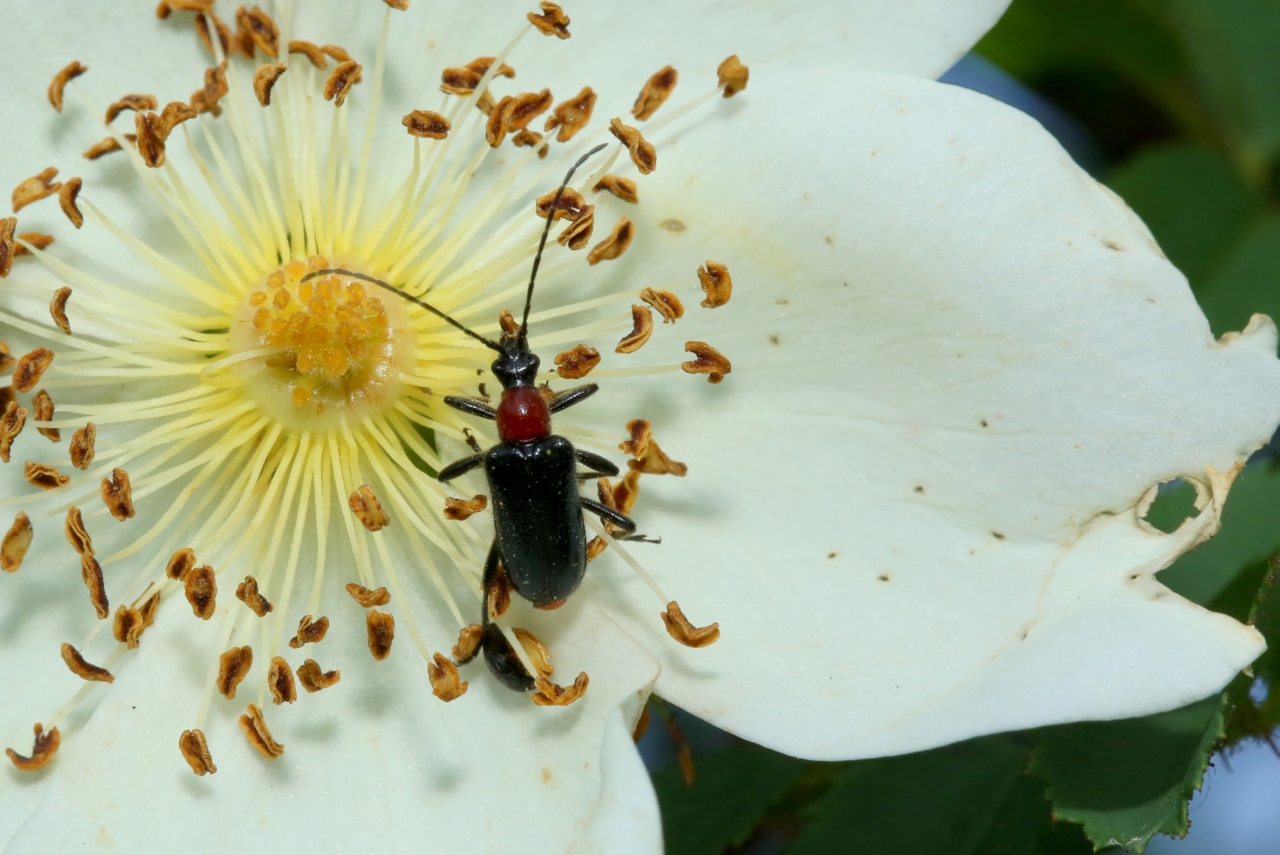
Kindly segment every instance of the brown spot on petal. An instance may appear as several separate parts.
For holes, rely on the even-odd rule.
[[[276,742],[272,736],[264,720],[262,710],[254,704],[249,704],[246,713],[240,716],[239,721],[241,729],[252,746],[269,759],[274,759],[284,754],[284,746]]]
[[[585,248],[592,236],[594,225],[594,206],[586,205],[581,213],[557,238],[557,242],[561,245],[565,245],[575,251]]]
[[[565,187],[556,206],[554,213],[554,220],[564,219],[575,221],[585,213],[590,206],[578,191],[571,187]],[[535,203],[535,211],[538,217],[544,219],[552,213],[551,208],[556,196],[556,191],[552,191],[536,198]]]
[[[468,500],[446,497],[443,515],[447,520],[460,521],[468,519],[471,515],[483,511],[487,506],[487,497],[483,495],[477,495]]]
[[[568,141],[588,124],[597,101],[597,94],[587,85],[576,95],[556,105],[544,125],[544,132],[558,128],[556,139],[562,143]]]
[[[274,59],[278,56],[279,40],[279,31],[277,26],[270,16],[260,8],[256,6],[242,14],[237,12],[237,23],[247,31],[255,46]]]
[[[139,610],[130,606],[121,605],[117,609],[113,622],[113,635],[118,641],[127,645],[128,649],[136,649],[141,635],[147,626],[142,614]]]
[[[158,101],[154,95],[146,94],[128,94],[107,107],[104,123],[110,124],[118,115],[126,110],[138,112],[153,110],[158,108]]]
[[[716,308],[724,305],[730,300],[732,291],[732,281],[727,267],[714,261],[708,260],[703,267],[698,268],[697,274],[703,290],[706,296],[700,305],[707,308]]]
[[[389,525],[389,518],[383,509],[370,484],[363,484],[349,496],[349,507],[365,527],[372,532],[379,531]]]
[[[78,555],[93,555],[94,551],[91,538],[84,524],[82,514],[78,507],[72,505],[67,511],[64,524],[64,533],[66,538]]]
[[[257,580],[249,574],[236,588],[236,597],[252,610],[259,617],[263,617],[274,609],[273,605],[259,592]],[[190,559],[194,563],[194,554]]]
[[[87,662],[75,647],[68,643],[62,643],[61,648],[61,655],[64,662],[72,673],[87,681],[111,683],[114,679],[113,675],[108,670]]]
[[[390,595],[386,587],[381,587],[372,590],[356,583],[348,583],[345,588],[351,597],[361,606],[367,608],[385,605],[390,601]]]
[[[54,415],[54,404],[47,391],[42,389],[32,399],[33,413],[32,413],[34,421],[51,421]],[[36,431],[54,443],[60,442],[60,432],[57,428],[38,427]]]
[[[549,36],[553,35],[561,39],[566,39],[570,37],[568,27],[570,20],[561,7],[557,3],[544,1],[539,3],[541,14],[527,13],[527,19],[542,33]]]
[[[104,478],[100,485],[100,495],[104,503],[113,516],[119,521],[124,521],[134,516],[135,512],[132,500],[130,479],[126,471],[120,468],[113,468],[111,480]]]
[[[662,315],[664,323],[672,323],[682,317],[684,312],[682,303],[677,296],[668,291],[649,288],[643,288],[638,296]]]
[[[390,654],[395,632],[395,621],[392,615],[375,609],[366,613],[368,647],[374,659],[380,661],[386,659]]]
[[[599,351],[584,344],[579,344],[575,348],[557,354],[554,358],[558,376],[565,379],[581,379],[587,376],[599,363],[601,359]]]
[[[728,57],[717,67],[718,85],[723,88],[723,98],[729,98],[746,88],[749,76],[749,69],[739,61],[737,54]]]
[[[610,129],[614,136],[627,146],[633,163],[642,174],[649,174],[656,168],[657,158],[655,147],[645,139],[636,128],[623,124],[619,118],[613,118],[610,124]]]
[[[319,46],[307,41],[299,40],[291,40],[288,47],[290,53],[301,53],[305,55],[315,68],[323,70],[327,67],[328,61],[326,56]]]
[[[298,681],[308,693],[313,693],[329,687],[340,681],[340,670],[324,672],[315,660],[308,659],[297,669],[296,676]]]
[[[440,140],[446,138],[452,126],[447,118],[436,112],[424,110],[415,110],[403,117],[402,123],[407,129],[409,134],[414,137]]]
[[[25,207],[39,200],[57,193],[62,185],[54,180],[59,171],[53,167],[49,167],[34,176],[23,181],[15,188],[11,195],[12,209],[15,214]]]
[[[613,175],[607,175],[595,185],[594,191],[606,190],[621,200],[634,204],[638,202],[637,186],[633,180]]]
[[[93,145],[83,153],[83,157],[92,160],[96,160],[106,154],[123,150],[122,146],[115,137],[106,137]]]
[[[11,445],[23,429],[28,413],[26,409],[19,406],[16,401],[11,400],[6,403],[4,414],[0,417],[0,460],[6,463],[11,460]]]
[[[19,569],[32,541],[33,531],[29,518],[24,512],[18,512],[13,523],[0,544],[0,569],[10,573],[15,572]]]
[[[296,687],[292,670],[285,659],[276,655],[271,661],[268,673],[268,687],[274,703],[280,705],[284,703],[295,703],[297,696]]]
[[[451,654],[455,663],[463,664],[471,660],[477,653],[483,634],[483,627],[479,624],[471,624],[460,630],[458,642],[452,649]]]
[[[652,313],[648,308],[638,305],[632,305],[633,330],[624,337],[616,346],[615,351],[619,353],[631,353],[637,350],[647,342],[652,333],[654,327]]]
[[[216,773],[217,768],[214,764],[203,733],[200,729],[182,731],[179,741],[179,747],[183,757],[197,776]]]
[[[521,628],[513,628],[513,632],[528,657],[538,676],[544,679],[549,678],[554,672],[549,651],[531,632]]]
[[[293,649],[299,649],[305,645],[318,643],[324,639],[330,626],[330,621],[325,615],[313,621],[312,615],[305,615],[299,622],[298,630],[294,638],[289,641],[289,647]]]
[[[571,687],[563,687],[542,678],[535,678],[535,685],[537,689],[531,697],[534,703],[540,706],[566,706],[573,703],[584,695],[590,682],[585,672],[580,672]]]
[[[634,234],[634,226],[628,218],[622,217],[615,226],[609,236],[590,250],[587,259],[589,264],[593,266],[603,260],[612,260],[621,256],[629,246]]]
[[[636,100],[632,110],[632,115],[639,120],[646,120],[651,117],[664,102],[669,98],[678,81],[678,72],[674,67],[667,65],[649,78],[644,85]]]
[[[695,355],[695,360],[683,362],[681,366],[686,373],[695,374],[706,374],[710,383],[718,385],[732,369],[730,361],[725,357],[705,342],[690,341],[685,343],[685,350]]]
[[[70,477],[61,474],[55,466],[27,461],[24,465],[24,477],[28,483],[45,490],[52,490],[66,485],[70,481]]]
[[[253,77],[253,86],[255,94],[260,104],[264,107],[269,106],[271,101],[271,92],[275,84],[287,69],[287,65],[279,63],[260,66]]]
[[[216,600],[217,588],[215,571],[209,565],[204,565],[198,568],[192,568],[183,575],[184,592],[195,616],[203,620],[209,620],[216,611]]]
[[[718,640],[720,636],[718,623],[714,623],[704,627],[694,627],[684,615],[677,602],[671,600],[665,611],[660,614],[670,636],[683,645],[693,648],[700,648],[708,646]]]
[[[238,686],[247,675],[252,666],[253,656],[251,648],[247,646],[232,647],[221,655],[219,659],[219,671],[216,682],[217,690],[228,699],[234,699]]]
[[[17,222],[16,217],[0,218],[0,278],[7,277],[11,271],[13,262],[19,248],[14,239]]]
[[[73,435],[69,450],[73,466],[81,470],[86,470],[92,462],[95,456],[96,426],[93,422],[88,422],[85,427],[77,430]]]
[[[61,112],[63,107],[65,85],[71,80],[87,72],[88,67],[77,61],[73,61],[59,71],[52,80],[48,88],[48,100],[57,112]]]
[[[450,702],[465,694],[469,685],[467,681],[461,681],[457,667],[440,653],[435,653],[432,662],[428,663],[428,674],[433,693],[436,697],[445,702]]]
[[[359,81],[362,71],[362,66],[352,60],[348,60],[337,65],[326,82],[323,92],[325,100],[334,101],[336,107],[342,106],[355,83]]]
[[[43,730],[43,726],[38,723],[33,726],[34,740],[31,756],[22,756],[12,749],[6,749],[6,753],[13,765],[21,771],[28,772],[38,771],[46,766],[50,762],[60,746],[60,736],[57,727],[52,727],[46,735]]]
[[[72,293],[72,288],[64,286],[56,291],[50,303],[50,313],[57,327],[65,334],[70,335],[71,329],[66,313],[66,305]]]
[[[105,620],[110,614],[109,603],[105,589],[105,584],[101,566],[92,554],[81,555],[82,579],[88,589],[91,603],[94,607],[96,615],[99,620]]]

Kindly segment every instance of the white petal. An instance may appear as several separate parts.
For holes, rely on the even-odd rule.
[[[643,855],[663,852],[662,829],[657,800],[650,777],[633,743],[629,723],[620,710],[609,718],[601,758],[601,770],[604,777],[599,802],[588,826],[569,851],[570,855],[594,855],[601,852],[610,855]]]
[[[254,669],[232,702],[217,697],[204,730],[218,771],[205,779],[193,776],[176,748],[179,734],[193,725],[218,618],[200,626],[180,596],[171,598],[85,728],[66,737],[47,796],[13,839],[9,853],[52,852],[108,840],[122,851],[151,851],[162,841],[182,840],[191,852],[261,851],[303,842],[320,852],[399,851],[410,841],[447,851],[564,852],[602,810],[617,815],[619,797],[635,800],[636,827],[657,822],[643,768],[619,755],[634,750],[622,721],[633,722],[657,672],[654,661],[582,598],[557,612],[555,621],[537,613],[522,619],[553,650],[559,679],[570,682],[580,668],[593,677],[585,697],[566,709],[544,709],[497,684],[478,662],[465,668],[468,694],[446,705],[431,696],[424,667],[410,644],[401,613],[393,655],[376,664],[365,649],[363,619],[354,603],[345,603],[325,641],[298,651],[280,651],[296,668],[306,656],[343,672],[340,683],[288,706],[263,705],[268,724],[286,752],[273,762],[256,754],[239,731],[235,718],[258,694],[265,672],[264,650],[255,648]],[[424,634],[444,630],[427,623]],[[245,608],[233,600],[223,608]],[[559,637],[570,626],[573,639]]]
[[[1274,325],[1260,317],[1244,334],[1216,343],[1182,276],[1165,261],[1145,228],[1117,198],[1085,175],[1037,124],[1017,112],[968,91],[903,77],[833,75],[765,79],[743,109],[727,109],[659,148],[659,170],[639,182],[638,235],[627,257],[583,273],[584,286],[606,279],[672,287],[690,310],[673,328],[661,325],[643,351],[602,366],[673,363],[685,339],[709,341],[733,361],[734,371],[720,386],[657,377],[634,392],[665,451],[691,465],[687,479],[645,475],[635,516],[663,545],[632,548],[696,625],[719,620],[724,637],[707,650],[683,650],[664,634],[657,602],[615,562],[592,574],[598,594],[665,663],[658,693],[737,734],[790,753],[831,759],[905,752],[995,731],[1074,720],[1138,715],[1187,703],[1219,688],[1264,648],[1257,632],[1168,594],[1152,575],[1214,530],[1233,466],[1270,436],[1280,416],[1280,377]],[[1196,521],[1168,537],[1137,523],[1134,508],[1154,484],[1178,476],[1213,486],[1213,500]],[[736,290],[724,308],[701,310],[695,268],[708,257],[728,265]],[[818,122],[810,104],[831,104]],[[656,227],[675,218],[683,232]]]

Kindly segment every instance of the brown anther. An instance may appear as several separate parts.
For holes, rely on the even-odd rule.
[[[264,720],[262,710],[254,704],[249,704],[246,713],[240,716],[239,721],[241,729],[252,746],[269,759],[274,759],[284,754],[284,746],[274,740]]]
[[[508,130],[513,131],[520,131],[526,129],[532,120],[550,108],[553,102],[553,97],[549,89],[544,88],[540,93],[524,93],[515,97],[512,101]]]
[[[168,18],[173,11],[192,11],[198,14],[208,13],[214,5],[214,0],[161,0],[156,11],[157,18],[163,19]]]
[[[632,161],[641,174],[649,174],[656,168],[657,158],[655,147],[645,139],[636,128],[623,124],[619,118],[613,118],[610,123],[610,129],[614,136],[627,146]]]
[[[728,57],[717,67],[718,84],[723,90],[723,98],[729,98],[746,88],[749,76],[749,69],[739,61],[737,54]]]
[[[55,466],[27,461],[24,465],[24,477],[28,483],[45,490],[52,490],[66,485],[70,480],[70,476],[62,475]]]
[[[364,484],[350,494],[348,503],[350,508],[366,529],[372,532],[377,532],[389,525],[389,518],[383,509],[375,493],[370,485]]]
[[[88,422],[85,427],[77,430],[73,435],[69,448],[71,463],[80,470],[86,470],[92,462],[95,456],[96,426],[93,422]]]
[[[35,421],[51,421],[54,414],[54,404],[47,391],[42,389],[33,398],[32,402],[33,410],[32,414]],[[54,443],[60,442],[60,432],[57,428],[38,427],[36,431]]]
[[[499,564],[498,569],[492,581],[488,594],[488,612],[490,620],[497,620],[504,616],[510,605],[512,586],[505,570],[505,565]]]
[[[484,72],[460,67],[446,68],[442,73],[440,90],[446,93],[462,96],[470,95],[482,79]]]
[[[134,649],[138,647],[140,637],[147,625],[140,611],[130,606],[121,605],[117,609],[113,622],[113,635],[116,640],[127,645],[128,649]]]
[[[640,458],[646,455],[651,435],[651,426],[648,420],[640,419],[628,420],[626,427],[631,438],[619,444],[619,449],[633,457]]]
[[[324,70],[327,66],[328,60],[325,54],[318,45],[307,41],[299,40],[290,40],[288,47],[289,53],[301,53],[305,55],[315,68]]]
[[[154,95],[146,94],[130,94],[124,96],[119,100],[109,105],[106,111],[104,123],[109,124],[122,112],[129,110],[137,112],[155,110],[158,106],[158,101]]]
[[[94,551],[91,538],[85,527],[81,511],[74,505],[67,509],[64,525],[64,533],[67,540],[78,555],[93,555]]]
[[[415,110],[403,117],[402,122],[411,136],[438,140],[445,139],[452,127],[450,121],[442,115],[433,111],[421,110]]]
[[[589,562],[594,560],[600,556],[607,548],[607,544],[601,537],[597,536],[591,539],[588,543],[586,553],[586,560]]]
[[[156,126],[156,130],[161,139],[166,141],[174,129],[181,123],[197,117],[199,111],[186,103],[178,101],[172,101],[165,105],[161,113]]]
[[[235,596],[260,618],[273,611],[273,606],[259,591],[257,580],[249,574],[237,587]],[[194,563],[194,555],[191,559]]]
[[[247,31],[255,46],[272,58],[277,58],[279,45],[279,31],[277,26],[270,16],[260,8],[256,6],[242,14],[237,12],[237,23]]]
[[[483,634],[483,627],[479,624],[470,624],[460,630],[457,644],[453,647],[451,653],[454,663],[464,663],[476,656]]]
[[[313,693],[329,687],[339,682],[341,672],[336,670],[324,672],[315,660],[307,659],[296,671],[297,680],[307,692]]]
[[[580,379],[586,377],[594,367],[599,364],[601,358],[598,350],[580,343],[575,348],[557,354],[554,358],[558,376],[565,379]]]
[[[381,587],[372,590],[362,585],[355,583],[348,583],[345,587],[350,596],[361,606],[367,608],[385,605],[390,601],[390,595],[386,587]]]
[[[232,647],[222,654],[219,659],[219,670],[216,682],[217,690],[228,699],[234,699],[238,686],[247,675],[252,666],[253,658],[252,648],[246,645],[241,647]]]
[[[106,154],[123,150],[122,146],[115,137],[106,137],[93,145],[83,153],[83,157],[92,160],[96,160]]]
[[[23,181],[15,188],[11,195],[13,213],[17,213],[23,208],[39,200],[55,194],[61,189],[61,183],[54,181],[59,171],[53,167],[49,167],[34,176]]]
[[[708,374],[708,383],[719,384],[732,369],[730,361],[725,357],[705,342],[689,341],[685,345],[685,350],[695,355],[696,359],[681,363],[682,369],[688,374]]]
[[[58,328],[65,334],[70,335],[71,331],[69,321],[66,315],[66,305],[73,291],[70,287],[64,286],[56,291],[50,303],[50,313]]]
[[[17,222],[16,217],[0,218],[0,278],[7,277],[12,269],[13,261],[17,254],[18,246],[14,240]]]
[[[167,563],[166,570],[167,578],[179,581],[183,581],[196,564],[196,557],[194,551],[190,548],[182,548],[173,553]]]
[[[161,130],[160,116],[153,112],[135,114],[135,128],[137,136],[138,151],[145,165],[152,168],[158,168],[164,164],[166,155],[165,144]]]
[[[91,603],[99,620],[105,620],[110,614],[109,603],[105,589],[105,584],[101,565],[93,555],[87,554],[81,556],[82,579],[88,589]]]
[[[68,643],[62,643],[61,648],[61,655],[64,662],[72,673],[87,681],[111,683],[114,679],[113,675],[108,670],[87,662],[75,647]]]
[[[512,140],[514,147],[535,147],[542,143],[543,137],[540,133],[527,129],[520,130],[520,131],[513,136]]]
[[[0,569],[10,573],[16,572],[20,567],[29,547],[33,537],[33,531],[29,518],[25,513],[20,511],[0,544]]]
[[[293,672],[285,659],[276,655],[271,661],[268,672],[268,687],[274,703],[278,705],[296,702],[297,695]]]
[[[590,250],[587,257],[588,263],[593,266],[603,260],[612,260],[621,256],[627,249],[634,235],[634,226],[628,218],[622,217],[615,226],[610,235]]]
[[[678,72],[674,67],[667,65],[652,76],[647,80],[637,98],[632,110],[632,115],[639,120],[648,120],[657,110],[670,96],[678,81]]]
[[[161,599],[161,591],[157,586],[149,596],[146,593],[132,604],[132,608],[138,611],[142,618],[144,628],[151,626],[154,622],[155,618]]]
[[[519,329],[519,325],[515,320],[510,311],[505,309],[500,311],[499,320],[501,331],[508,335],[515,335]]]
[[[470,499],[461,499],[446,497],[443,515],[446,519],[454,521],[464,521],[474,514],[483,511],[487,506],[487,497],[483,495],[477,495]]]
[[[380,661],[386,659],[390,654],[395,632],[395,620],[391,614],[374,609],[366,613],[368,647],[374,659]]]
[[[29,244],[36,250],[44,250],[56,240],[52,235],[34,232],[25,232],[17,235],[17,240],[21,242],[14,245],[13,252],[13,258],[32,254],[31,250],[22,243]],[[3,229],[2,220],[0,222],[0,233]],[[4,237],[0,236],[0,242]]]
[[[66,84],[71,80],[87,72],[88,68],[77,61],[73,61],[58,72],[54,77],[48,88],[48,100],[57,112],[61,112],[63,107],[64,91]]]
[[[554,213],[554,220],[564,219],[575,221],[585,213],[586,209],[590,207],[580,193],[572,187],[565,187],[556,206]],[[556,191],[552,191],[536,198],[535,203],[535,210],[537,217],[545,219],[551,212],[551,207],[556,195]]]
[[[585,248],[590,241],[594,226],[594,205],[585,205],[583,210],[576,220],[569,225],[556,239],[559,244],[568,246],[572,250],[576,251]]]
[[[541,14],[527,13],[527,19],[543,34],[549,36],[553,35],[561,39],[566,39],[570,37],[568,27],[570,20],[561,7],[557,3],[544,1],[539,3]]]
[[[287,65],[283,63],[262,65],[254,74],[253,83],[254,92],[260,104],[264,107],[269,106],[271,101],[271,92],[275,84],[287,69]]]
[[[212,112],[214,116],[218,116],[222,113],[218,103],[229,91],[226,79],[226,72],[227,64],[225,60],[217,66],[207,69],[204,74],[204,87],[193,94],[190,100],[190,107],[198,113]]]
[[[537,690],[531,697],[532,701],[538,706],[568,706],[584,695],[590,682],[586,672],[580,672],[571,687],[563,687],[543,678],[535,678],[535,686]]]
[[[513,628],[513,632],[530,661],[539,677],[547,679],[555,672],[548,649],[530,632],[521,628]]]
[[[11,749],[6,749],[6,753],[13,765],[21,771],[28,772],[37,771],[43,768],[50,762],[60,746],[60,736],[57,727],[52,727],[46,735],[43,730],[43,726],[38,723],[33,726],[34,736],[34,742],[32,752],[29,757],[21,755]]]
[[[515,98],[511,96],[505,96],[496,103],[491,110],[485,125],[486,140],[491,147],[496,148],[501,145],[510,129],[511,116],[515,103]]]
[[[299,649],[307,644],[313,644],[321,642],[325,637],[329,628],[330,622],[326,615],[314,621],[311,615],[306,615],[300,620],[296,636],[288,642],[291,649]]]
[[[213,45],[207,18],[211,18],[218,37],[222,54],[225,56],[233,54],[233,35],[227,24],[220,18],[211,12],[195,16],[195,26],[198,37],[207,51],[216,56]]]
[[[124,521],[134,516],[135,512],[132,500],[130,479],[126,471],[120,468],[114,468],[110,479],[104,478],[100,485],[100,495],[104,503],[113,516],[119,521]]]
[[[615,346],[615,351],[619,353],[632,353],[645,344],[651,335],[654,327],[652,313],[646,306],[632,305],[633,329]]]
[[[0,418],[0,460],[6,463],[10,461],[12,443],[23,429],[28,413],[26,409],[19,406],[16,401],[11,400],[6,404],[4,413]]]
[[[217,592],[216,575],[214,569],[207,564],[200,567],[191,569],[183,575],[184,592],[195,616],[203,620],[209,620],[216,612],[216,596]]]
[[[706,308],[714,308],[722,306],[730,300],[732,292],[732,281],[727,267],[714,261],[708,260],[703,267],[698,268],[697,274],[703,290],[707,297],[699,304]]]
[[[488,72],[496,58],[491,56],[482,56],[466,64],[465,69],[482,76]],[[515,70],[504,62],[494,74],[494,77],[505,77],[510,79],[515,77]]]
[[[544,124],[544,132],[558,128],[556,139],[562,143],[568,141],[588,124],[598,97],[591,87],[585,86],[578,94],[556,106]]]
[[[73,177],[61,185],[58,192],[60,208],[77,230],[83,225],[83,216],[77,205],[77,198],[82,188],[82,180],[78,177]]]
[[[197,776],[216,773],[217,768],[212,759],[205,736],[200,729],[182,731],[179,741],[179,748],[183,757]]]
[[[655,441],[650,436],[643,453],[633,460],[628,461],[628,466],[631,472],[650,474],[670,474],[681,478],[687,474],[688,468],[686,464],[674,460],[665,454]]]
[[[663,318],[663,323],[672,323],[683,316],[684,310],[682,303],[677,296],[668,291],[651,289],[646,287],[639,294],[640,298],[661,314]]]
[[[409,7],[410,0],[383,0],[390,7],[397,10],[404,11],[408,9]]]
[[[638,203],[637,187],[633,180],[613,175],[607,175],[594,186],[594,191],[606,190],[621,200],[634,204]]]
[[[336,107],[342,106],[352,87],[358,82],[362,72],[362,66],[352,60],[348,60],[337,65],[326,82],[323,92],[325,100],[334,101]]]
[[[344,48],[337,45],[322,45],[321,50],[326,54],[339,62],[345,62],[353,60],[351,56]]]
[[[671,637],[683,645],[693,648],[700,648],[708,646],[718,640],[720,636],[718,623],[714,623],[704,627],[696,627],[692,625],[683,613],[676,601],[671,601],[661,616],[668,632]]]
[[[461,680],[458,670],[454,663],[439,653],[434,653],[433,661],[427,664],[429,678],[433,693],[436,697],[445,702],[450,702],[464,695],[468,688],[468,682]]]

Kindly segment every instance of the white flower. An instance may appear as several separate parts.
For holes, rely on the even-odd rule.
[[[1215,343],[1185,284],[1132,213],[1085,175],[1032,121],[982,97],[912,76],[938,74],[991,24],[1002,3],[828,3],[789,9],[659,3],[575,8],[567,43],[527,31],[508,57],[518,77],[493,81],[494,96],[551,87],[558,103],[588,84],[602,96],[589,127],[540,161],[532,148],[486,147],[479,112],[436,89],[442,69],[500,53],[526,25],[520,4],[417,4],[405,15],[373,4],[276,10],[283,37],[342,44],[363,64],[363,77],[340,108],[318,97],[327,75],[293,53],[266,109],[254,101],[247,62],[233,59],[225,116],[190,119],[168,138],[165,167],[147,170],[129,153],[86,165],[77,153],[102,133],[96,108],[130,91],[183,100],[207,67],[182,12],[157,25],[143,2],[85,12],[68,0],[6,23],[4,166],[13,183],[50,165],[84,178],[84,231],[70,230],[51,199],[19,212],[19,230],[58,236],[43,256],[16,260],[0,309],[15,356],[51,339],[57,356],[45,377],[64,436],[56,447],[28,427],[14,445],[8,506],[29,508],[37,538],[19,570],[0,579],[0,731],[21,750],[35,721],[58,723],[65,743],[45,771],[0,773],[0,837],[16,852],[99,847],[337,851],[658,851],[656,805],[629,734],[650,689],[744,737],[803,757],[850,758],[911,751],[991,731],[1163,710],[1214,692],[1262,649],[1256,632],[1169,595],[1153,574],[1212,533],[1235,471],[1280,421],[1280,374],[1270,320]],[[499,308],[518,310],[540,223],[529,210],[618,115],[657,145],[659,169],[638,176],[615,144],[573,182],[596,207],[596,245],[622,215],[635,224],[630,249],[595,266],[553,243],[535,297],[531,342],[544,361],[582,341],[603,351],[600,395],[556,418],[556,428],[582,447],[610,454],[629,419],[646,418],[687,477],[645,475],[634,516],[661,546],[631,546],[661,597],[610,548],[562,610],[535,613],[516,600],[503,625],[531,629],[554,655],[557,676],[589,673],[589,691],[567,709],[538,708],[470,664],[468,693],[447,705],[432,697],[426,664],[476,618],[487,520],[443,521],[443,492],[407,452],[436,466],[465,455],[463,425],[491,444],[489,426],[443,407],[440,394],[469,393],[493,355],[431,316],[387,299],[387,379],[343,419],[345,358],[379,335],[373,304],[370,334],[268,342],[275,268],[316,256],[389,278],[491,336]],[[216,615],[200,622],[174,581],[136,651],[109,643],[110,621],[94,622],[74,555],[58,536],[68,503],[83,507],[114,607],[147,597],[173,550],[189,545],[220,572]],[[40,503],[12,472],[26,459],[65,465],[70,429],[91,417],[98,425],[98,462]],[[635,354],[613,354],[641,287],[673,290],[689,308]],[[267,663],[277,654],[342,670],[341,682],[285,707],[267,704]],[[1141,512],[1157,483],[1182,476],[1205,488],[1202,513],[1169,536],[1144,525]],[[361,608],[340,586],[389,586],[399,637],[385,661],[370,661]],[[699,623],[720,622],[721,640],[697,651],[675,644],[658,617],[671,596]],[[643,80],[668,61],[682,73],[672,100],[644,123],[626,113]],[[677,370],[687,340],[709,342],[732,360],[732,375],[715,386]],[[130,473],[138,515],[116,524],[92,493],[115,465]],[[253,751],[235,723],[248,701],[259,705],[286,753],[269,761]],[[251,645],[255,663],[234,702],[213,691],[218,654]],[[42,103],[44,81],[73,57],[90,65],[58,119]],[[709,259],[729,266],[735,287],[727,305],[703,309],[695,270]],[[715,65],[733,52],[753,68],[749,91],[728,102],[715,96]],[[367,481],[392,522],[376,534],[357,526],[344,499]],[[195,778],[176,749],[180,733],[201,727],[219,771]],[[117,674],[113,684],[79,683],[57,657],[64,641]],[[398,122],[412,108],[451,116],[447,140],[410,140]],[[272,387],[254,367],[283,348],[322,367],[286,377]],[[296,652],[283,648],[303,613],[333,620],[327,639]],[[589,191],[606,170],[637,179],[638,205]],[[231,595],[252,574],[277,609],[261,619]],[[66,284],[71,337],[51,328],[43,305]],[[396,196],[415,163],[430,192]],[[486,488],[474,475],[447,491],[465,498]],[[224,197],[201,184],[204,163]]]

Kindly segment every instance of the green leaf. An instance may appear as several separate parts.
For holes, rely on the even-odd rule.
[[[1224,733],[1224,696],[1217,695],[1184,708],[1143,718],[1109,722],[1074,724],[1033,732],[1036,748],[1031,757],[1031,771],[1048,784],[1055,818],[1082,824],[1086,834],[1096,846],[1117,845],[1140,852],[1155,834],[1183,837],[1189,828],[1187,806],[1192,793],[1200,787],[1210,754]]]
[[[1268,649],[1253,665],[1253,672],[1268,681],[1273,692],[1280,691],[1280,561],[1272,560],[1269,564],[1267,573],[1259,590],[1255,605],[1248,621],[1264,636],[1268,644]]]
[[[1215,334],[1243,329],[1254,312],[1280,317],[1280,215],[1272,214],[1253,223],[1239,237],[1235,245],[1197,296]]]
[[[720,855],[726,848],[743,843],[768,809],[784,795],[805,766],[801,761],[754,746],[741,746],[697,758],[695,785],[686,787],[677,764],[671,764],[654,775],[654,783],[660,803],[667,855]]]
[[[833,852],[891,852],[897,855],[1029,855],[1049,825],[1043,787],[1025,774],[1028,749],[1008,737],[989,737],[914,755],[855,763],[835,779],[831,790],[811,807],[809,821],[787,855],[826,855]]]
[[[1113,172],[1108,182],[1146,223],[1169,258],[1196,287],[1203,284],[1224,258],[1241,231],[1256,211],[1256,205],[1246,185],[1229,162],[1220,154],[1207,148],[1178,144],[1149,149]]]
[[[1234,745],[1247,739],[1266,739],[1275,745],[1272,735],[1280,724],[1280,561],[1273,559],[1266,563],[1260,587],[1255,587],[1256,593],[1249,621],[1265,638],[1269,649],[1252,665],[1252,676],[1241,674],[1231,685],[1228,691],[1232,706],[1227,726],[1227,744]]]

